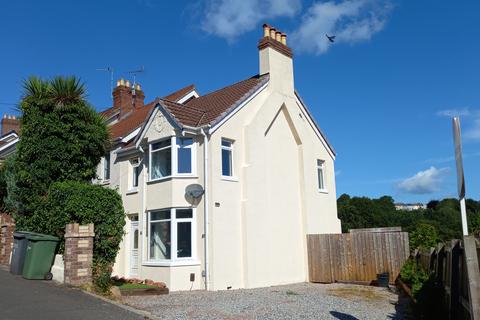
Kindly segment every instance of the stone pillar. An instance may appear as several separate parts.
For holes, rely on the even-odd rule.
[[[76,224],[69,224],[66,226],[65,241],[64,264],[65,262],[64,275],[65,284],[76,286],[78,286],[91,283],[92,279],[93,246],[94,234],[94,224],[82,225]]]
[[[13,219],[10,215],[6,214],[0,214],[0,264],[9,265],[10,263],[10,259],[13,246],[13,235],[15,228],[15,224]]]

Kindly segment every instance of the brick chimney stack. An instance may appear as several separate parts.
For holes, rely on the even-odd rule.
[[[113,91],[113,105],[114,109],[120,110],[120,117],[132,111],[136,108],[144,107],[144,100],[145,96],[139,84],[135,84],[135,88],[131,87],[130,82],[127,80],[121,79],[117,81],[117,85]]]
[[[1,122],[1,134],[2,136],[12,131],[15,131],[18,135],[20,131],[20,123],[18,117],[17,119],[15,115],[10,115],[4,114],[2,119]]]

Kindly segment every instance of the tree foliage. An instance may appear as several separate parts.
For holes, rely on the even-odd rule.
[[[85,100],[85,88],[75,77],[57,77],[49,81],[33,77],[24,82],[24,94],[20,106],[22,112],[21,121],[21,139],[17,146],[17,153],[14,168],[16,178],[15,185],[8,188],[8,193],[14,193],[16,206],[14,210],[18,224],[22,227],[24,217],[33,213],[53,182],[70,180],[79,181],[89,181],[96,176],[96,167],[108,146],[108,131],[103,119],[97,113]]]
[[[435,200],[428,203],[427,209],[423,209],[410,211],[400,210],[396,210],[393,198],[386,196],[376,199],[372,199],[364,197],[350,197],[349,195],[343,194],[337,199],[338,215],[342,222],[342,231],[347,233],[350,229],[361,228],[386,227],[400,226],[405,231],[410,232],[411,247],[412,249],[420,245],[427,247],[431,246],[435,241],[446,241],[456,238],[461,238],[462,234],[459,201],[456,199],[444,199],[440,201]],[[469,228],[470,232],[480,232],[480,201],[469,199],[466,202]]]

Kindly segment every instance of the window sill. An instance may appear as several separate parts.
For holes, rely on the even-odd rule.
[[[144,266],[159,266],[159,267],[163,266],[167,267],[184,266],[196,266],[201,265],[201,264],[200,260],[196,259],[189,259],[187,260],[166,261],[143,261],[142,264]]]
[[[110,180],[99,180],[99,184],[102,185],[109,185],[110,184]]]
[[[221,180],[228,181],[237,182],[239,181],[238,177],[230,176],[223,176],[222,174],[221,179]]]
[[[319,193],[328,194],[328,190],[326,189],[319,189],[318,191]]]
[[[137,194],[138,192],[138,188],[133,188],[135,189],[131,189],[126,191],[126,195],[128,195]]]
[[[147,181],[147,184],[152,184],[169,180],[176,179],[198,179],[198,176],[194,175],[177,175],[175,176],[170,176],[154,179]]]

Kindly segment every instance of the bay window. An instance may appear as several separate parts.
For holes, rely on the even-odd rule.
[[[149,212],[148,221],[148,257],[150,261],[175,261],[193,259],[195,250],[194,245],[194,232],[195,228],[194,221],[194,209],[188,208],[174,208]]]
[[[193,138],[183,137],[169,137],[169,138],[159,141],[150,144],[150,180],[156,180],[173,176],[187,176],[195,174],[195,145]]]

